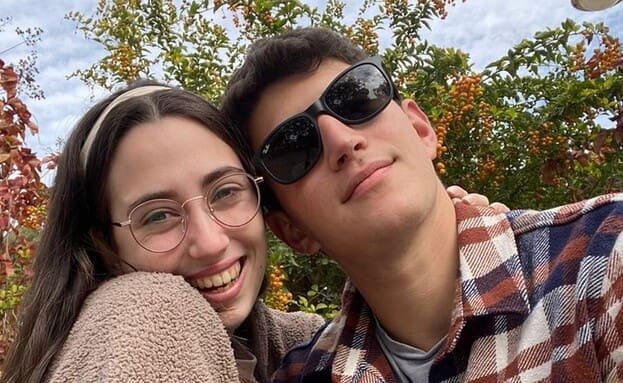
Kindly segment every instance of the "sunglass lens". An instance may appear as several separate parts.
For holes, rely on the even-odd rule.
[[[261,150],[261,158],[264,165],[274,178],[283,183],[290,183],[296,181],[308,172],[314,165],[318,158],[321,146],[319,137],[313,121],[309,118],[305,116],[298,116],[294,118],[286,121],[277,127],[274,134],[263,147]]]
[[[347,72],[332,85],[327,91],[325,95],[325,102],[328,108],[335,114],[347,122],[362,122],[374,116],[384,108],[391,99],[391,86],[387,79],[377,67],[371,64],[362,64]]]

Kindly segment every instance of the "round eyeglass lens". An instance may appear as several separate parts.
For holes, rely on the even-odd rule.
[[[131,232],[136,241],[144,248],[150,251],[157,252],[165,252],[174,248],[181,242],[184,237],[186,229],[186,224],[185,213],[180,204],[173,200],[157,199],[142,204],[138,206],[131,212],[130,217],[131,222],[130,226]]]
[[[260,204],[259,195],[259,189],[255,180],[248,174],[241,173],[227,175],[219,179],[211,188],[206,196],[206,201],[213,217],[220,223],[225,226],[232,227],[240,227],[250,222],[258,213]]]
[[[310,170],[314,165],[320,153],[320,139],[316,130],[314,122],[307,116],[298,116],[283,123],[276,129],[276,133],[269,142],[262,150],[261,157],[265,167],[274,177],[283,182],[289,183],[300,178]]]

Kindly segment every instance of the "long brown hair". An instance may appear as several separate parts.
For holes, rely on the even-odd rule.
[[[115,149],[125,133],[138,124],[156,120],[164,116],[177,115],[195,120],[210,129],[239,155],[246,169],[250,171],[249,162],[237,151],[242,142],[215,107],[197,95],[180,89],[170,88],[126,100],[113,107],[103,119],[90,151],[86,167],[81,160],[81,151],[89,132],[104,109],[121,94],[135,87],[160,84],[140,82],[116,93],[91,108],[78,123],[64,146],[49,202],[47,222],[43,231],[34,263],[34,274],[31,286],[20,307],[17,336],[6,358],[0,382],[39,382],[43,380],[55,356],[60,350],[79,313],[86,296],[103,281],[121,273],[121,264],[112,241],[109,215],[109,202],[105,191],[110,165]]]

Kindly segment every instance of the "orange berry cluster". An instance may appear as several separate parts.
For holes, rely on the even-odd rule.
[[[243,6],[242,7],[242,14],[244,18],[248,20],[252,13],[256,13],[257,9],[256,5],[254,2],[250,2],[250,4]]]
[[[397,74],[396,78],[394,78],[394,82],[395,84],[399,89],[403,87],[408,84],[412,83],[417,80],[417,75],[416,71],[405,71],[407,72],[402,72]],[[411,39],[413,44],[417,43],[416,39],[412,38]]]
[[[574,72],[586,69],[585,68],[585,60],[586,46],[584,40],[575,45],[575,47],[571,49],[572,54],[571,55],[569,65],[569,69]]]
[[[435,122],[437,137],[437,157],[438,159],[448,150],[445,141],[449,128],[454,124],[466,121],[465,123],[469,128],[473,127],[474,123],[472,119],[466,119],[467,115],[477,110],[476,120],[483,135],[490,135],[493,125],[493,120],[490,114],[490,105],[484,101],[476,101],[484,94],[480,75],[477,74],[473,75],[462,75],[454,79],[449,89],[450,100],[446,106],[446,110]],[[441,175],[447,174],[445,163],[439,161],[436,165],[437,172]]]
[[[588,73],[589,78],[596,78],[612,69],[623,68],[623,52],[621,48],[621,44],[619,40],[615,38],[611,38],[607,36],[603,36],[601,43],[603,50],[598,48],[593,51],[593,56],[586,62],[586,70]]]
[[[442,162],[437,162],[435,166],[437,171],[440,175],[444,175],[448,173],[447,172],[445,164]]]
[[[538,130],[533,130],[529,132],[528,141],[528,149],[530,154],[537,156],[542,150],[540,148],[555,145],[559,148],[562,157],[567,150],[567,138],[562,135],[550,135],[546,133],[551,130],[553,123],[551,122],[544,122]]]
[[[267,26],[272,29],[273,29],[275,25],[275,21],[273,17],[269,12],[265,12],[265,13],[261,15],[262,20],[266,26]]]
[[[268,288],[265,297],[265,301],[268,306],[277,310],[286,311],[289,304],[292,300],[292,294],[284,288],[284,282],[286,278],[282,266],[272,265],[270,267],[270,272],[268,278]]]
[[[437,137],[437,158],[441,157],[441,155],[447,151],[447,147],[445,145],[445,140],[448,130],[449,125],[454,121],[454,116],[450,113],[444,113],[436,122],[435,120],[435,125]]]
[[[112,51],[110,61],[110,68],[114,73],[118,73],[122,77],[126,79],[134,79],[138,78],[139,72],[138,68],[133,62],[134,55],[131,48],[125,44],[120,44],[117,48]]]
[[[481,85],[481,77],[478,73],[474,75],[461,75],[454,81],[450,89],[450,95],[454,100],[459,102],[459,115],[466,113],[472,110],[474,105],[474,100],[483,95],[483,89]]]
[[[480,101],[478,105],[478,117],[477,119],[480,125],[481,129],[481,136],[489,136],[491,133],[493,128],[494,122],[493,118],[490,112],[490,105],[484,101]]]
[[[445,19],[447,16],[447,5],[453,6],[457,3],[456,2],[455,0],[432,0],[433,5],[437,13],[441,19]],[[420,0],[421,5],[422,4],[431,0]],[[466,0],[462,0],[463,3]]]
[[[374,29],[374,25],[372,21],[368,20],[357,20],[360,27],[360,31],[353,34],[351,39],[355,44],[360,46],[367,52],[373,54],[378,51],[378,36]]]
[[[394,5],[396,2],[396,0],[384,0],[385,7],[386,11],[386,14],[389,16],[393,15],[394,11]],[[403,7],[406,7],[408,4],[408,0],[400,0],[402,4]]]
[[[394,6],[394,0],[385,0],[384,3],[387,15],[390,16],[393,14]]]
[[[237,11],[237,8],[240,8],[243,20],[247,23],[251,23],[256,18],[269,28],[274,30],[275,24],[275,20],[269,10],[259,11],[262,13],[259,13],[255,2],[252,1],[247,4],[238,5],[228,1],[228,10],[233,13],[232,21],[237,28],[241,28],[243,24]],[[223,0],[216,0],[214,3],[215,9],[223,4]]]
[[[241,28],[242,24],[241,24],[239,16],[235,13],[234,13],[232,17],[232,21],[235,27],[237,28]]]
[[[533,130],[529,132],[528,145],[530,154],[534,155],[538,155],[540,146],[541,138],[539,133],[537,130]]]
[[[31,205],[26,208],[26,217],[22,223],[24,227],[34,230],[39,230],[46,217],[47,211],[45,205],[41,205],[35,206]]]
[[[489,179],[493,176],[493,180],[491,183],[494,187],[498,186],[501,179],[500,175],[493,175],[495,171],[497,167],[496,163],[494,158],[488,156],[481,166],[478,172],[478,178],[482,181]]]

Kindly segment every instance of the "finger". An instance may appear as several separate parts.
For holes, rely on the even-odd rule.
[[[506,205],[502,203],[496,202],[493,203],[489,206],[498,213],[506,213],[510,211],[510,208]]]
[[[466,190],[465,190],[459,186],[455,185],[451,185],[453,186],[449,186],[446,190],[448,194],[451,198],[456,198],[460,199],[468,194]]]
[[[470,193],[463,197],[462,198],[461,200],[466,203],[473,206],[480,206],[484,207],[489,206],[489,201],[487,197],[483,195],[475,193]]]

